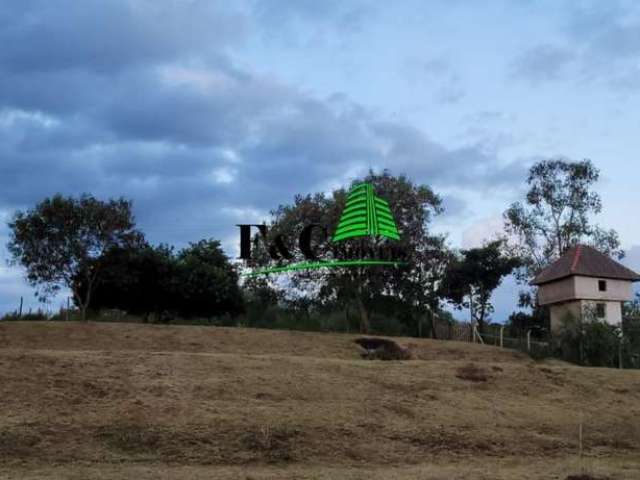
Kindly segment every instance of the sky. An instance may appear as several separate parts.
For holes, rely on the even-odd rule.
[[[639,203],[640,99],[640,6],[634,1],[487,1],[243,0],[219,2],[207,0],[57,0],[3,0],[0,7],[0,313],[15,310],[22,295],[28,309],[39,306],[19,267],[8,265],[6,225],[16,210],[29,208],[48,195],[90,193],[102,198],[122,196],[133,200],[137,223],[151,242],[182,246],[202,238],[218,238],[231,258],[238,255],[238,224],[266,220],[270,209],[291,201],[296,193],[328,192],[373,169],[408,175],[416,182],[430,185],[444,200],[445,212],[434,220],[432,230],[447,234],[452,248],[476,247],[502,230],[502,213],[513,202],[523,198],[528,167],[543,158],[591,159],[602,172],[597,188],[605,209],[594,221],[619,232],[628,266],[640,271],[640,225],[632,209]],[[503,321],[516,306],[517,286],[509,279],[494,295],[495,320]],[[56,310],[64,299],[56,298],[45,307]]]

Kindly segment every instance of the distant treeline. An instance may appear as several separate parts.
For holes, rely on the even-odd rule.
[[[239,263],[230,261],[216,239],[203,239],[177,251],[168,245],[151,246],[134,222],[132,201],[125,199],[100,200],[88,194],[77,197],[53,196],[24,211],[16,212],[9,224],[10,236],[8,248],[14,262],[22,266],[40,298],[45,299],[67,287],[82,320],[103,310],[117,310],[150,321],[197,321],[267,327],[370,332],[437,337],[436,322],[451,321],[450,306],[466,311],[463,315],[483,333],[493,320],[492,294],[506,276],[514,273],[521,285],[520,306],[530,311],[512,315],[509,326],[517,335],[532,329],[541,337],[545,330],[546,312],[536,304],[535,291],[527,284],[533,275],[577,242],[590,243],[609,254],[619,253],[618,234],[589,223],[592,214],[601,211],[601,200],[592,189],[600,174],[590,161],[571,162],[560,158],[535,163],[526,179],[529,189],[523,201],[512,204],[504,213],[505,234],[477,248],[453,249],[446,235],[433,232],[432,219],[443,212],[442,199],[431,187],[385,171],[370,174],[328,194],[300,195],[273,210],[268,225],[269,235],[296,240],[307,225],[315,224],[335,228],[343,212],[350,187],[363,182],[371,185],[377,196],[388,202],[401,239],[359,238],[365,249],[373,251],[384,240],[404,252],[403,264],[395,267],[358,267],[289,272],[283,277],[243,277],[244,270],[282,264],[283,260],[274,261],[265,242],[257,233],[252,239],[252,259]],[[316,228],[310,243],[328,242]],[[291,263],[305,260],[301,253],[292,249]]]

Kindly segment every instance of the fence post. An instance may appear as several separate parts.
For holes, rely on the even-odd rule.
[[[503,348],[503,339],[504,325],[500,327],[500,347]]]
[[[527,333],[527,351],[530,352],[531,350],[531,334],[532,330],[528,330]]]
[[[20,303],[19,308],[18,318],[21,318],[23,309],[23,298],[21,295],[20,299]]]
[[[623,337],[620,337],[620,339],[618,349],[618,355],[619,365],[619,369],[622,369],[623,367],[623,358],[622,351]]]
[[[479,343],[484,344],[484,341],[479,333],[477,329],[477,325],[474,324],[473,327],[473,334],[474,344],[476,340],[477,339]]]

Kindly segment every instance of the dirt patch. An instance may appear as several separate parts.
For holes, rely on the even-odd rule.
[[[5,430],[0,430],[0,458],[19,457],[28,456],[40,442],[40,437],[30,432],[26,432],[15,429],[9,429]]]
[[[176,429],[130,424],[102,426],[95,430],[94,438],[108,448],[127,458],[139,457],[155,461],[166,461],[182,464],[231,464],[291,462],[295,460],[294,452],[295,442],[301,435],[300,429],[281,426],[255,426],[244,430],[230,426],[216,429],[197,427]]]
[[[566,480],[609,480],[609,477],[597,476],[596,476],[589,474],[584,473],[582,474],[570,475],[566,477]]]
[[[115,449],[121,452],[135,454],[147,453],[156,449],[168,437],[161,431],[143,427],[136,425],[112,425],[98,428],[95,434],[96,439],[104,443],[110,448]]]
[[[488,374],[485,369],[476,365],[472,363],[470,363],[460,367],[456,371],[456,377],[463,380],[474,382],[487,382],[490,378]]]
[[[361,353],[362,358],[372,360],[383,360],[387,361],[396,360],[408,360],[413,358],[409,349],[401,346],[394,341],[389,339],[368,337],[361,337],[353,341],[363,349]]]
[[[295,428],[263,426],[255,430],[245,433],[242,439],[243,443],[248,450],[259,453],[268,463],[274,463],[294,461],[293,448],[296,438],[300,436],[300,430]]]

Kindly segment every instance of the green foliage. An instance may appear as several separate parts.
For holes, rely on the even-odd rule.
[[[222,250],[219,240],[201,240],[180,251],[177,257],[177,301],[176,310],[182,315],[187,317],[208,316],[220,315],[224,313],[236,315],[243,311],[243,304],[242,297],[238,284],[238,275]]]
[[[531,167],[527,181],[529,188],[524,201],[513,203],[504,214],[506,232],[511,240],[510,247],[513,254],[524,261],[516,274],[523,286],[538,272],[556,259],[569,248],[578,243],[588,243],[605,254],[622,256],[618,234],[613,230],[606,230],[590,222],[593,215],[600,213],[602,206],[600,196],[592,190],[599,177],[599,170],[588,160],[573,162],[563,159],[542,160]],[[525,291],[521,298],[521,305],[526,306],[534,305],[534,298],[530,291]]]
[[[536,309],[533,309],[531,313],[521,311],[512,313],[509,317],[506,323],[505,335],[514,338],[524,338],[529,330],[533,338],[546,338],[549,334],[549,315],[548,308],[541,307]]]
[[[5,321],[38,321],[49,320],[50,318],[49,313],[39,309],[35,311],[29,311],[21,315],[17,312],[11,312],[4,315],[0,318],[0,322]]]
[[[630,302],[625,302],[623,306],[623,316],[626,318],[640,318],[640,294],[636,294],[634,300]]]
[[[554,335],[554,343],[558,354],[565,360],[585,366],[619,367],[619,355],[625,351],[621,348],[623,339],[621,329],[608,324],[597,319],[591,312],[587,311],[580,319],[569,314],[563,320],[563,324],[558,334]],[[623,365],[629,365],[628,358],[623,358]]]
[[[112,248],[96,261],[102,273],[101,277],[95,286],[90,305],[93,310],[108,308],[123,310],[136,315],[142,315],[146,321],[152,314],[157,321],[169,321],[176,315],[186,318],[206,318],[238,315],[243,309],[243,302],[238,283],[238,276],[216,240],[203,240],[189,246],[175,255],[172,249],[166,246],[153,247],[142,241],[127,246]],[[81,292],[86,288],[82,277],[78,277],[75,288]]]
[[[77,303],[81,308],[84,319],[94,285],[101,274],[96,262],[109,248],[126,245],[142,236],[134,229],[134,222],[129,201],[122,199],[102,201],[86,194],[78,198],[57,196],[43,200],[31,210],[17,212],[9,224],[10,234],[8,248],[14,262],[25,268],[28,281],[36,288],[41,299],[47,298],[64,287],[70,288]],[[74,287],[81,276],[85,289],[82,295]]]
[[[393,176],[386,171],[379,175],[370,172],[365,178],[356,180],[354,184],[365,182],[372,185],[376,195],[388,202],[401,235],[400,241],[392,243],[407,252],[407,268],[359,268],[335,269],[330,272],[321,270],[292,273],[287,288],[290,297],[300,296],[310,299],[319,306],[330,304],[357,311],[360,318],[360,330],[367,331],[371,326],[370,314],[375,297],[385,292],[392,292],[406,300],[404,305],[424,307],[426,301],[415,292],[426,290],[428,281],[412,268],[421,268],[430,257],[433,247],[426,229],[433,215],[440,213],[441,200],[428,186],[415,184],[403,176]],[[273,212],[270,230],[272,235],[284,234],[286,238],[296,239],[306,225],[315,224],[326,226],[330,229],[337,225],[346,202],[347,190],[341,188],[334,191],[330,197],[323,194],[296,196],[292,205],[282,205]],[[343,246],[356,245],[366,248],[372,248],[389,243],[387,239],[367,237],[340,242]],[[256,236],[255,264],[261,265],[271,261]],[[312,237],[314,246],[328,241],[321,229],[314,229]],[[303,261],[302,256],[299,252],[292,261]],[[444,242],[440,241],[434,248],[441,248]],[[413,291],[409,286],[410,281],[414,283]]]
[[[141,315],[146,321],[152,313],[158,317],[162,311],[174,309],[177,280],[177,266],[171,249],[165,246],[153,247],[141,240],[134,244],[114,247],[105,252],[97,261],[102,274],[95,284],[90,303],[91,310],[108,309],[119,309],[135,315]],[[76,280],[74,288],[83,294],[86,288],[84,277],[80,276]]]
[[[503,240],[497,240],[489,243],[483,247],[461,251],[461,256],[449,264],[440,288],[443,295],[449,299],[460,308],[468,308],[472,319],[478,323],[479,329],[483,331],[487,318],[493,311],[490,299],[493,292],[500,284],[503,278],[511,273],[520,263],[518,259],[503,254]]]

